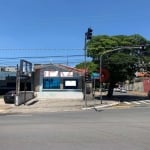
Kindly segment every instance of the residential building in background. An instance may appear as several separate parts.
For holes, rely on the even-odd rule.
[[[17,68],[13,66],[0,66],[0,72],[16,72],[17,70]]]

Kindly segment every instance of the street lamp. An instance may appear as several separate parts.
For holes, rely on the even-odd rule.
[[[103,100],[102,93],[102,79],[101,81],[102,77],[102,64],[103,56],[106,54],[118,51],[126,49],[142,49],[144,48],[140,46],[136,46],[134,47],[129,46],[127,47],[122,47],[107,51],[105,51],[100,55],[99,59],[100,73],[100,95],[101,105],[102,103],[102,98]]]

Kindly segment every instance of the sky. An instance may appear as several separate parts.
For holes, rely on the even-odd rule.
[[[150,14],[149,10],[150,2],[149,0],[81,0],[0,0],[0,66],[5,65],[15,65],[19,63],[20,59],[25,59],[34,63],[64,63],[62,64],[73,66],[83,61],[84,61],[84,49],[84,41],[85,33],[90,26],[93,30],[93,35],[118,35],[122,34],[125,35],[140,34],[148,40],[150,40],[149,23],[150,25]]]

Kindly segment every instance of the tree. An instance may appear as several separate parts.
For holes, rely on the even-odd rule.
[[[96,63],[92,62],[86,62],[86,67],[89,73],[91,73],[97,71],[98,65]],[[83,69],[85,66],[84,62],[81,63],[76,65],[76,68],[81,69]]]
[[[134,35],[126,36],[126,35],[106,36],[108,35],[95,36],[87,43],[88,55],[89,56],[93,58],[97,57],[97,55],[99,55],[106,51],[109,51],[113,49],[118,47],[137,46],[141,46],[146,44],[150,42],[148,41],[143,37],[140,35],[136,34]]]
[[[140,46],[146,45],[150,43],[150,41],[146,40],[143,36],[136,34],[135,35],[131,35],[129,36],[125,35],[109,36],[105,35],[97,36],[93,37],[87,44],[87,55],[93,58],[92,62],[99,65],[99,61],[100,55],[103,55],[102,63],[102,67],[108,68],[108,69],[110,73],[109,85],[108,96],[112,96],[113,92],[113,88],[114,88],[116,83],[120,82],[124,82],[127,79],[131,81],[135,75],[135,71],[139,69],[139,63],[140,65],[142,60],[143,61],[148,62],[150,59],[150,57],[145,57],[144,53],[141,51]],[[119,50],[115,51],[112,50],[119,47],[123,47]],[[148,48],[143,51],[147,51],[150,49]],[[131,48],[134,47],[137,46],[140,48]],[[141,58],[141,54],[143,54],[142,56]]]

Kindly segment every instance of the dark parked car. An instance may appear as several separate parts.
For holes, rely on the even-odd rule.
[[[4,96],[4,101],[5,103],[14,104],[15,103],[15,99],[16,91],[11,91],[7,92]]]

